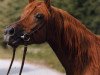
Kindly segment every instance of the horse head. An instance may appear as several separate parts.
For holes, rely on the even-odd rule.
[[[5,29],[4,41],[10,45],[12,46],[16,46],[16,47],[20,45],[22,45],[26,42],[28,45],[31,44],[36,43],[36,44],[45,42],[46,41],[47,33],[46,34],[47,28],[48,23],[49,25],[50,15],[50,8],[51,8],[50,4],[50,0],[44,0],[44,2],[37,1],[33,0],[29,0],[29,3],[28,4],[25,8],[21,16],[20,15],[20,19],[16,22],[12,24],[8,27]]]

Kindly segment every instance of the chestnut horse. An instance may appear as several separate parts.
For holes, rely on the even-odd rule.
[[[50,0],[44,0],[44,2],[37,1],[33,0],[29,0],[29,3],[24,10],[18,22],[14,23],[7,28],[5,34],[5,42],[6,42],[13,47],[18,47],[16,46],[27,44],[27,45],[34,44],[40,44],[46,42],[49,44],[57,56],[61,63],[65,69],[67,75],[100,75],[100,37],[97,36],[90,31],[78,20],[65,11],[52,6],[51,7]]]

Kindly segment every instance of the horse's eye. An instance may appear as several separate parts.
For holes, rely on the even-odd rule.
[[[40,20],[44,18],[44,15],[40,13],[38,13],[34,16],[39,20]]]

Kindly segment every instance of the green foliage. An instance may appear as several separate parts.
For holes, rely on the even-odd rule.
[[[21,12],[23,7],[25,6],[26,2],[26,0],[0,0],[0,26],[3,26],[4,28],[4,26],[13,22],[16,21],[19,16],[20,16],[20,12]]]
[[[91,30],[95,33],[98,34],[100,34],[100,0],[54,0],[53,4],[58,7],[63,9],[67,11],[82,22],[84,23],[82,24],[84,24]]]

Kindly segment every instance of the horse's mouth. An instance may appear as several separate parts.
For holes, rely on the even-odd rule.
[[[20,37],[19,39],[18,37],[16,40],[11,37],[13,36],[5,35],[4,36],[4,41],[3,41],[6,45],[10,45],[12,47],[18,47],[20,45],[21,41]]]

